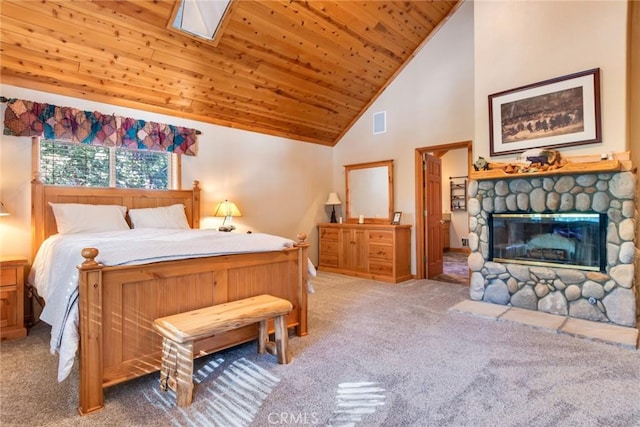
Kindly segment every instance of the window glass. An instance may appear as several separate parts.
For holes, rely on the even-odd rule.
[[[120,149],[109,147],[67,143],[50,140],[41,140],[40,153],[40,161],[41,179],[46,184],[68,186],[108,187],[131,188],[166,189],[170,188],[170,154],[161,152],[139,151]]]
[[[76,144],[66,144],[48,140],[42,140],[40,153],[41,169],[41,179],[45,184],[67,186],[109,187],[109,148],[101,146],[92,146]]]
[[[137,151],[118,149],[115,152],[115,157],[116,187],[129,188],[166,189],[169,187],[169,154],[149,151]]]

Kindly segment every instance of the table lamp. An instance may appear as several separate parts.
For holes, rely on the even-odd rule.
[[[219,227],[219,231],[224,231],[228,232],[234,230],[236,227],[231,224],[232,217],[238,217],[243,216],[235,204],[235,203],[225,200],[218,204],[214,212],[214,217],[224,217],[223,224]]]
[[[332,209],[330,221],[332,223],[337,223],[336,215],[335,210],[335,205],[339,205],[342,203],[341,202],[338,197],[337,193],[333,192],[331,193],[330,193],[325,205],[331,205]]]

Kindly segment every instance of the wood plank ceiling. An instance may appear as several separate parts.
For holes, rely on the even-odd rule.
[[[459,6],[458,1],[311,0],[307,1],[233,1],[217,45],[169,29],[176,1],[172,0],[140,1],[2,0],[0,7],[2,83],[232,127],[314,143],[333,146],[425,43]]]

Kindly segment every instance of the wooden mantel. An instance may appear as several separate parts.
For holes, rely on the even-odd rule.
[[[625,152],[613,154],[613,159],[599,160],[600,156],[590,156],[566,157],[567,163],[561,167],[553,170],[529,172],[507,173],[504,168],[515,163],[499,163],[489,162],[489,170],[471,171],[470,175],[470,179],[479,181],[485,180],[528,178],[543,176],[547,176],[573,174],[581,174],[611,172],[625,171],[629,171],[633,169],[629,152]]]

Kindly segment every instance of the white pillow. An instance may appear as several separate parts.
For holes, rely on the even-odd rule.
[[[125,219],[126,211],[126,207],[118,205],[100,205],[65,203],[63,204],[50,202],[56,221],[58,233],[63,234],[126,230],[130,229]]]
[[[186,216],[184,204],[176,204],[170,206],[153,208],[129,209],[129,216],[133,228],[152,228],[175,229],[190,229]]]

